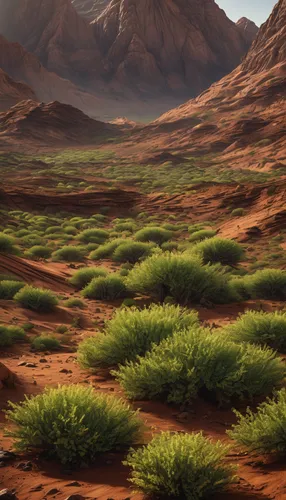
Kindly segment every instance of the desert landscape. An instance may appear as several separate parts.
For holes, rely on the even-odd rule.
[[[260,27],[244,15],[235,23],[215,0],[0,0],[0,500],[286,500],[286,59],[286,0],[269,1],[267,19]]]

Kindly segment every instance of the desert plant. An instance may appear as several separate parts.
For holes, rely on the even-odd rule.
[[[112,300],[126,297],[127,292],[127,288],[123,278],[118,275],[114,275],[110,274],[109,276],[95,278],[83,289],[82,293],[83,297],[91,299],[104,300]]]
[[[179,303],[185,304],[189,302],[197,303],[201,301],[208,301],[222,303],[231,301],[233,298],[228,282],[228,278],[218,266],[203,266],[200,258],[191,255],[174,253],[164,253],[151,256],[141,263],[136,264],[127,277],[126,281],[128,288],[135,292],[150,295],[163,301],[168,296],[172,297]]]
[[[64,302],[64,306],[72,309],[75,308],[83,309],[86,307],[84,303],[84,302],[77,298],[71,298]]]
[[[0,281],[0,299],[8,300],[12,300],[18,291],[22,289],[25,285],[25,283],[19,281],[15,281],[5,280],[4,281]]]
[[[266,394],[281,383],[285,374],[285,368],[282,362],[272,350],[244,343],[238,344],[228,340],[222,335],[211,334],[209,330],[194,326],[190,330],[176,333],[171,337],[164,340],[144,356],[134,362],[130,362],[124,366],[120,366],[118,370],[113,372],[125,390],[128,396],[134,399],[152,399],[163,398],[170,402],[184,404],[195,398],[200,391],[221,403],[253,396]]]
[[[278,453],[285,456],[286,452],[286,437],[285,433],[286,423],[286,391],[284,387],[273,399],[269,399],[260,405],[255,413],[248,409],[245,416],[235,410],[235,413],[238,418],[238,422],[228,433],[230,437],[251,451],[255,451],[261,453]]]
[[[46,313],[51,312],[54,310],[58,303],[58,299],[56,297],[51,291],[46,289],[38,288],[31,286],[25,286],[14,296],[14,300],[18,303],[23,307],[34,311]]]
[[[0,325],[0,347],[8,347],[14,344],[15,343],[25,341],[26,337],[25,331],[21,328],[16,326],[8,326]]]
[[[120,222],[115,225],[115,231],[122,232],[127,231],[134,232],[136,229],[136,225],[134,222],[128,221],[126,222]]]
[[[87,229],[83,231],[76,237],[82,242],[85,243],[96,243],[100,244],[102,243],[109,238],[109,233],[106,231],[102,229]]]
[[[252,298],[266,299],[273,300],[277,300],[286,301],[286,271],[281,270],[277,269],[263,269],[265,270],[260,270],[251,275],[245,277],[243,281],[247,292],[249,293]]]
[[[129,242],[123,243],[116,248],[113,254],[113,260],[120,262],[128,262],[134,264],[140,260],[149,256],[152,252],[154,245],[149,243],[133,242]]]
[[[135,240],[142,242],[152,242],[157,244],[160,245],[165,242],[171,239],[173,235],[173,233],[172,232],[167,230],[160,227],[156,227],[148,226],[136,232],[134,236]]]
[[[153,438],[149,444],[136,450],[131,450],[124,465],[131,467],[131,482],[146,495],[151,495],[157,498],[164,498],[195,500],[204,499],[215,493],[220,491],[234,480],[233,475],[235,468],[224,461],[230,448],[219,441],[214,443],[200,433],[189,434],[164,432]]]
[[[232,210],[231,215],[235,217],[239,217],[245,215],[245,210],[242,208],[237,208]]]
[[[106,276],[108,272],[105,268],[97,267],[84,267],[75,272],[71,278],[69,280],[70,283],[76,287],[76,288],[81,289],[87,286],[91,281],[93,279],[97,277],[104,277]]]
[[[214,237],[216,235],[216,231],[215,230],[207,229],[202,229],[192,233],[188,240],[191,242],[197,242],[210,238]]]
[[[268,345],[277,350],[284,353],[286,352],[286,313],[276,311],[272,313],[253,311],[248,311],[244,314],[241,314],[235,322],[223,328],[223,332],[227,334],[233,341],[255,343],[264,345]]]
[[[10,430],[9,435],[16,439],[16,446],[18,450],[35,449],[44,449],[49,456],[59,459],[62,463],[77,464],[81,462],[92,462],[98,454],[115,449],[120,446],[124,447],[134,443],[140,432],[141,424],[136,414],[120,399],[94,392],[93,388],[80,385],[69,385],[51,389],[46,389],[44,393],[24,400],[21,404],[10,403],[11,408],[7,413],[8,418],[17,428]]]
[[[220,263],[223,265],[235,265],[243,258],[244,252],[243,248],[236,241],[215,237],[214,237],[198,243],[191,250],[198,254],[202,257],[204,263],[212,263],[210,264]]]
[[[112,256],[113,252],[115,251],[117,247],[123,243],[128,242],[122,238],[118,238],[110,241],[106,243],[99,246],[98,248],[91,252],[90,256],[89,256],[91,260],[98,260],[107,258]]]
[[[15,241],[13,238],[2,232],[0,232],[0,253],[6,253],[10,254],[15,252]]]
[[[85,340],[79,345],[78,358],[82,366],[87,368],[108,367],[121,363],[122,364],[135,359],[139,355],[143,355],[150,350],[153,344],[157,344],[163,339],[172,335],[176,330],[190,327],[198,322],[198,316],[196,312],[187,310],[174,305],[158,305],[154,304],[149,307],[141,310],[134,307],[129,309],[117,310],[113,318],[105,324],[105,331]]]
[[[46,246],[36,245],[34,246],[32,246],[26,253],[25,251],[25,256],[32,259],[47,259],[51,257],[52,251],[49,247]]]
[[[60,342],[53,336],[43,334],[33,339],[32,344],[32,348],[37,351],[55,351],[59,349],[60,347]]]
[[[66,245],[52,253],[52,260],[56,262],[64,261],[67,262],[80,262],[84,260],[85,256],[85,254],[84,249],[74,246],[70,245]]]

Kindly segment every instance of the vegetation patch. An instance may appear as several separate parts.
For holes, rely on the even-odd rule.
[[[199,254],[202,258],[205,264],[209,263],[213,264],[217,263],[221,263],[223,265],[228,265],[233,266],[239,263],[242,259],[244,255],[244,251],[241,245],[240,245],[235,241],[216,237],[214,237],[198,243],[197,243],[193,249],[194,252]]]
[[[103,277],[107,275],[107,271],[105,268],[99,267],[84,267],[75,272],[71,278],[69,280],[70,283],[74,286],[79,289],[85,288],[92,280],[93,279],[99,277]]]
[[[35,287],[31,286],[25,286],[14,296],[14,300],[23,307],[37,312],[44,313],[48,313],[53,311],[58,304],[58,300],[56,296],[49,290]]]
[[[8,300],[12,300],[18,291],[22,289],[25,285],[25,283],[18,281],[6,280],[2,280],[4,281],[0,281],[0,299]]]
[[[110,275],[108,276],[95,278],[83,289],[82,293],[83,297],[90,299],[105,300],[112,300],[116,299],[123,298],[127,295],[127,288],[125,282],[121,276],[117,275]]]
[[[131,468],[131,481],[137,489],[147,495],[151,495],[157,498],[164,498],[198,500],[203,499],[223,490],[225,486],[231,483],[234,479],[234,467],[227,464],[225,460],[230,448],[219,441],[215,443],[204,437],[201,433],[191,434],[164,432],[153,438],[149,444],[136,450],[132,450],[128,456],[125,464]]]
[[[150,350],[153,344],[158,344],[164,339],[172,335],[175,331],[186,328],[198,323],[198,314],[194,311],[189,311],[174,305],[154,305],[140,310],[134,307],[127,309],[117,310],[113,318],[106,324],[105,331],[85,340],[79,345],[78,358],[82,366],[87,368],[110,367],[119,364],[123,364],[130,360],[134,360],[139,355],[143,355]]]
[[[8,326],[0,325],[0,347],[8,347],[18,342],[23,342],[26,338],[25,330],[17,326]]]

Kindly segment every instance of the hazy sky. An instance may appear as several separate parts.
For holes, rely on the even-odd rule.
[[[216,0],[219,6],[224,9],[229,18],[236,22],[239,18],[243,17],[247,17],[253,21],[259,26],[267,19],[277,1],[278,0]]]

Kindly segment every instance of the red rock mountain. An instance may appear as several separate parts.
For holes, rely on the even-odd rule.
[[[93,20],[101,14],[110,1],[111,0],[72,0],[73,5],[79,14],[83,17],[87,19],[92,21]]]
[[[120,97],[149,96],[176,95],[183,99],[197,94],[218,79],[230,71],[237,65],[249,46],[240,29],[231,21],[213,0],[112,0],[100,16],[91,24],[77,13],[70,0],[0,0],[0,32],[11,41],[16,41],[35,54],[45,68],[67,78],[91,91],[116,94]],[[77,0],[77,7],[86,8],[85,0]]]
[[[19,103],[12,107],[5,113],[0,113],[0,140],[12,143],[21,143],[27,145],[39,144],[53,146],[59,146],[67,144],[95,144],[107,136],[114,137],[120,135],[120,128],[114,125],[105,123],[91,119],[79,110],[71,106],[56,102],[46,104],[28,100]]]
[[[6,110],[20,101],[30,99],[37,99],[32,89],[25,84],[21,83],[15,81],[9,76],[0,68],[0,112]]]
[[[39,101],[48,102],[56,100],[66,104],[70,104],[85,112],[95,116],[99,113],[102,106],[101,100],[92,95],[80,90],[71,82],[58,76],[56,73],[51,72],[44,68],[35,55],[26,51],[20,44],[9,42],[0,34],[0,67],[14,80],[23,82],[33,89],[33,90],[22,99],[34,99]],[[5,108],[3,103],[2,110],[10,108],[9,99],[7,99]],[[14,105],[19,99],[13,103]]]
[[[246,18],[247,17],[242,17],[237,21],[236,25],[241,31],[243,35],[247,42],[251,45],[251,44],[254,40],[259,30],[258,26],[252,21]]]
[[[150,144],[150,140],[161,145],[163,149],[170,149],[172,143],[177,151],[181,148],[186,149],[195,154],[219,153],[227,157],[231,156],[233,166],[237,157],[237,164],[244,168],[248,165],[263,166],[269,156],[269,164],[277,159],[284,162],[286,154],[286,0],[279,0],[267,22],[263,24],[253,45],[241,65],[230,74],[212,86],[198,97],[165,114],[141,132],[141,137],[132,139]]]

